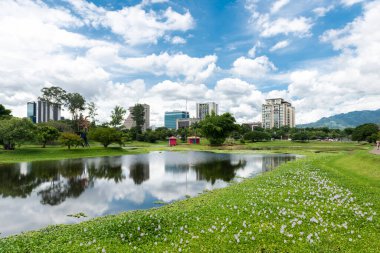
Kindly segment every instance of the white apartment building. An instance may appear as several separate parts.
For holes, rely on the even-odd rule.
[[[283,126],[288,126],[292,128],[295,127],[295,108],[288,102],[281,98],[277,98],[273,99],[266,99],[266,104],[262,104],[262,126],[266,129],[279,128]]]
[[[210,102],[206,103],[197,103],[196,106],[196,118],[203,120],[207,115],[211,115],[213,111],[214,111],[217,116],[218,114],[218,104],[217,104],[214,102]]]
[[[150,106],[146,104],[142,104],[144,108],[144,124],[142,128],[142,131],[146,131],[150,126]],[[134,106],[130,107],[129,108],[129,112],[130,112],[127,118],[124,123],[125,128],[129,130],[131,128],[136,126],[136,122],[133,120],[132,115],[132,111],[134,107]]]

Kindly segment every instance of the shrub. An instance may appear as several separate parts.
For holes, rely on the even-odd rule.
[[[83,140],[77,135],[72,133],[64,132],[63,134],[62,132],[59,138],[59,142],[63,145],[68,147],[69,150],[72,146],[78,147],[76,146],[81,145],[83,144]]]
[[[89,138],[99,142],[106,148],[112,143],[116,143],[122,145],[122,133],[116,129],[112,128],[104,127],[97,127],[99,128],[92,129],[89,133]]]

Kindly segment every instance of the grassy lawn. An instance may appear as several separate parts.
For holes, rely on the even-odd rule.
[[[11,151],[0,150],[0,163],[6,163],[21,162],[41,160],[55,160],[72,158],[113,156],[142,153],[156,150],[160,151],[167,150],[175,151],[198,150],[207,150],[218,151],[235,150],[239,152],[243,150],[248,151],[252,150],[256,152],[269,152],[268,151],[279,153],[296,153],[303,154],[325,152],[333,152],[350,151],[360,149],[368,149],[368,144],[360,144],[353,142],[320,142],[316,141],[304,143],[285,141],[277,141],[267,142],[249,143],[242,145],[237,144],[233,145],[226,145],[219,147],[213,147],[209,146],[207,140],[202,140],[202,145],[190,145],[186,143],[179,143],[179,145],[174,147],[168,147],[167,141],[161,141],[154,144],[143,142],[127,142],[122,149],[117,145],[112,145],[106,149],[102,147],[99,143],[91,143],[91,148],[84,148],[80,147],[69,150],[67,148],[59,146],[49,146],[43,149],[39,146],[33,145],[26,145]]]
[[[0,239],[0,252],[165,252],[325,252],[380,252],[380,221],[378,216],[380,211],[380,157],[364,151],[340,151],[355,149],[353,144],[337,144],[335,151],[340,153],[317,153],[323,150],[333,151],[334,147],[309,143],[309,157],[285,164],[273,171],[225,188],[205,193],[199,196],[158,208],[144,211],[125,212],[118,215],[101,217],[75,225],[52,226],[42,230]],[[294,146],[282,147],[283,150],[293,150]],[[176,147],[175,150],[185,149],[186,147]]]

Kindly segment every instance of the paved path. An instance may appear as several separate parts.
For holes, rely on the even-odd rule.
[[[377,150],[376,146],[372,151],[369,152],[375,154],[380,155],[380,150]]]

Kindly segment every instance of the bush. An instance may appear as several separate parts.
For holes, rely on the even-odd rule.
[[[72,133],[64,132],[63,134],[62,132],[59,138],[59,142],[63,145],[68,147],[69,150],[72,146],[78,147],[76,146],[81,145],[83,144],[83,142],[82,138],[79,138],[81,137],[77,135]]]
[[[267,133],[261,131],[257,131],[256,130],[249,132],[244,135],[244,140],[254,142],[262,141],[266,141],[270,140],[271,136]]]
[[[93,128],[89,133],[89,138],[99,142],[106,148],[112,143],[116,143],[122,145],[122,133],[116,129],[112,128],[104,127]]]
[[[40,143],[41,143],[43,148],[45,148],[47,143],[50,142],[54,141],[58,139],[60,135],[58,129],[55,128],[51,126],[43,125],[38,125],[37,128],[37,138]]]

